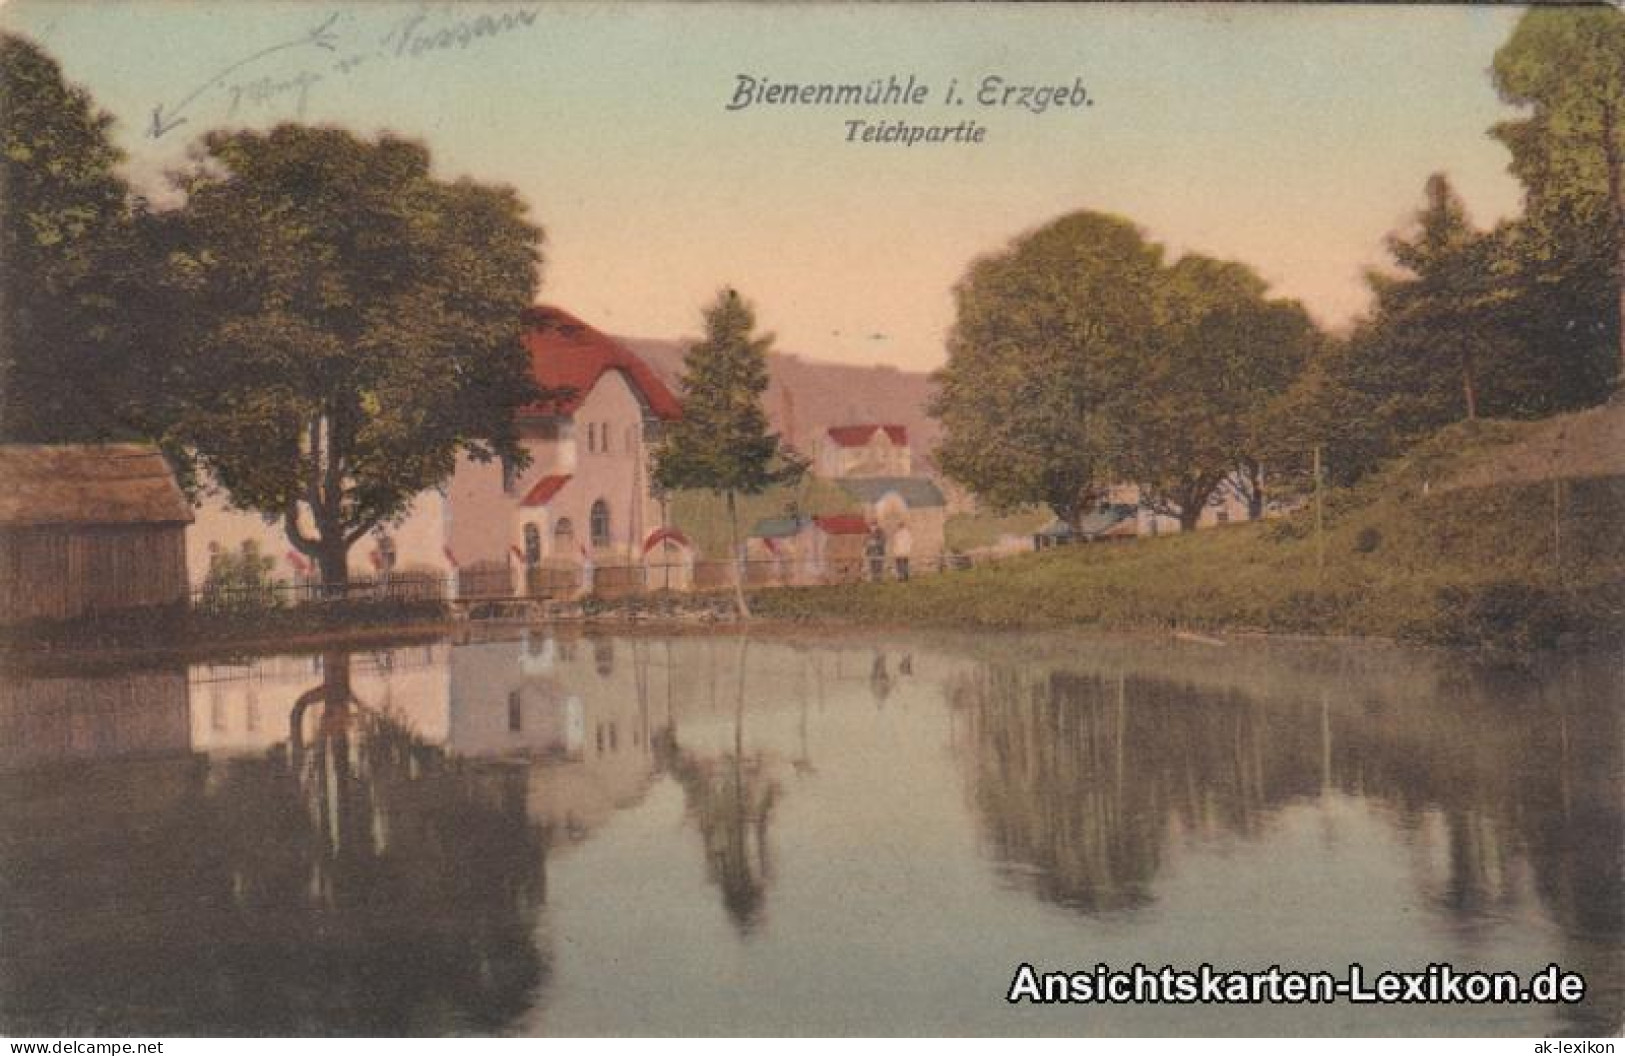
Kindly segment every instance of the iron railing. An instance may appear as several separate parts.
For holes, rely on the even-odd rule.
[[[206,584],[191,591],[191,604],[195,610],[226,613],[351,602],[438,602],[527,598],[560,600],[586,596],[613,598],[670,592],[704,592],[730,589],[741,570],[747,589],[839,584],[898,579],[895,562],[888,558],[877,568],[866,558],[850,558],[813,563],[789,559],[753,558],[743,562],[701,561],[686,563],[610,564],[594,566],[470,567],[449,574],[415,571],[353,577],[344,586],[327,586],[314,578],[247,585]],[[972,567],[969,556],[950,554],[911,563],[910,575],[928,575]]]

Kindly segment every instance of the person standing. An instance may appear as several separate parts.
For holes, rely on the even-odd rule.
[[[891,541],[891,549],[898,580],[904,582],[909,580],[909,567],[912,548],[912,536],[906,522],[893,533]]]
[[[869,577],[871,581],[878,582],[883,578],[886,549],[885,537],[878,523],[871,522],[865,545],[865,555],[868,565]]]

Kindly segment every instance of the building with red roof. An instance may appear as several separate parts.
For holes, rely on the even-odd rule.
[[[912,458],[906,427],[895,424],[866,423],[829,427],[819,439],[816,466],[818,475],[828,478],[859,477],[906,477],[912,474]]]
[[[552,581],[549,571],[634,563],[644,560],[645,539],[664,524],[661,505],[650,489],[650,454],[664,424],[681,416],[680,402],[648,365],[622,343],[561,308],[541,305],[526,311],[523,342],[530,359],[532,377],[546,396],[521,412],[518,423],[520,440],[531,459],[526,467],[461,460],[448,491],[449,545],[461,567],[510,567],[523,578]]]
[[[650,487],[650,455],[664,425],[681,417],[680,402],[649,365],[622,343],[561,308],[540,305],[525,311],[522,339],[533,378],[546,398],[518,413],[518,437],[530,460],[524,467],[460,456],[450,481],[418,496],[407,516],[359,542],[352,551],[352,568],[361,576],[413,572],[456,574],[463,593],[510,595],[572,579],[552,573],[567,569],[579,581],[585,568],[639,563],[687,547],[681,536],[661,536],[652,550],[646,543],[665,523],[661,506]],[[265,554],[282,555],[274,574],[296,580],[310,572],[276,526],[267,526],[256,516],[206,502],[187,544],[203,556],[209,544],[232,551],[251,541]]]
[[[607,373],[619,373],[643,409],[646,419],[670,422],[680,416],[680,403],[650,367],[624,345],[565,311],[556,307],[538,306],[527,311],[524,344],[530,355],[532,374],[539,388],[559,395],[531,408],[529,413],[544,417],[573,418]]]

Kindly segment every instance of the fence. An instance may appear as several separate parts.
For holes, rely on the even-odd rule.
[[[447,576],[431,572],[402,572],[388,575],[353,577],[342,587],[327,586],[315,579],[226,585],[207,583],[191,592],[191,606],[197,610],[222,613],[241,612],[339,602],[417,602],[446,600],[451,585]]]
[[[587,594],[606,599],[664,592],[702,592],[732,589],[737,564],[726,561],[702,561],[689,563],[607,564],[586,569],[582,566],[538,566],[519,569],[499,565],[463,568],[450,575],[420,571],[353,577],[344,587],[328,587],[315,580],[265,582],[248,586],[208,584],[191,592],[192,607],[201,611],[227,613],[348,602],[411,602],[531,598],[568,599]],[[888,558],[878,575],[866,559],[852,558],[814,564],[786,559],[751,559],[743,562],[744,583],[747,589],[855,583],[878,578],[888,580],[897,578],[894,563]],[[914,563],[910,573],[927,575],[972,567],[966,555],[945,555]]]

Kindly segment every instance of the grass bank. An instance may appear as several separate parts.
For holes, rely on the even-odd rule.
[[[0,629],[0,653],[76,653],[104,651],[205,653],[221,649],[250,649],[262,646],[363,640],[405,632],[445,630],[451,623],[448,607],[439,601],[397,599],[334,602],[293,607],[246,608],[235,611],[194,610],[182,605],[93,615],[67,621],[36,621]]]
[[[762,592],[753,605],[764,617],[995,628],[1086,627],[1360,635],[1459,645],[1491,644],[1519,648],[1625,637],[1625,476],[1561,480],[1483,481],[1477,472],[1547,426],[1491,422],[1454,426],[1351,489],[1328,493],[1324,538],[1317,538],[1310,510],[1281,520],[1228,526],[1186,535],[1067,548],[899,584],[875,584]]]

